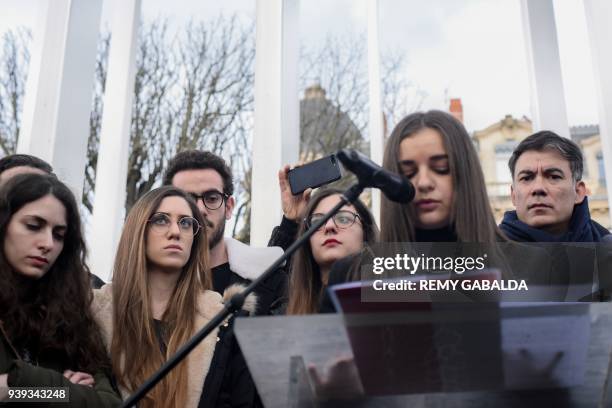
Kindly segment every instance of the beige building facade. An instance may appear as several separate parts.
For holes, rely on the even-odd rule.
[[[484,129],[474,132],[472,136],[480,158],[493,211],[497,221],[501,221],[505,211],[514,209],[510,196],[510,187],[512,179],[508,166],[508,161],[515,147],[525,138],[533,133],[532,123],[527,117],[517,118],[508,115],[501,120]],[[591,216],[596,221],[607,228],[611,227],[608,206],[608,194],[606,189],[603,165],[603,158],[598,126],[594,125],[570,127],[571,138],[581,147],[585,159],[583,179],[587,186]]]

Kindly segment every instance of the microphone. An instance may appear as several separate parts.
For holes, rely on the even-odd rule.
[[[359,183],[365,187],[371,187],[379,189],[384,193],[387,198],[395,202],[402,203],[409,203],[414,199],[415,193],[414,187],[408,179],[400,175],[387,171],[375,163],[363,154],[352,149],[342,149],[336,155],[345,168],[357,176]]]

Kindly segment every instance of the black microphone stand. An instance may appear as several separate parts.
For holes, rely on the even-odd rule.
[[[316,222],[279,257],[271,266],[240,293],[233,295],[220,312],[215,316],[170,358],[131,395],[127,398],[122,407],[126,408],[134,406],[138,402],[179,363],[206,337],[229,316],[241,310],[246,297],[256,289],[260,283],[269,277],[299,248],[322,226],[345,205],[353,203],[363,191],[364,186],[359,182],[345,191],[341,196],[340,202]]]

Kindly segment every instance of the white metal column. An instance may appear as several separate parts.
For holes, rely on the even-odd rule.
[[[531,88],[531,104],[534,131],[543,130],[551,130],[564,137],[570,137],[562,78],[558,43],[553,4],[552,0],[521,0],[523,27],[525,35],[528,68]]]
[[[92,248],[90,264],[93,272],[101,277],[111,278],[113,262],[123,223],[126,192],[127,167],[131,124],[131,117],[136,66],[136,58],[141,0],[115,0],[113,16],[107,78],[106,83],[97,167],[93,217],[90,244]]]
[[[80,203],[83,188],[89,130],[89,122],[92,100],[96,54],[102,4],[101,0],[54,0],[42,2],[38,25],[41,29],[34,39],[33,49],[26,87],[22,124],[17,148],[17,152],[31,154],[50,162],[59,178],[68,184]]]
[[[257,0],[255,87],[255,117],[253,147],[253,162],[251,216],[251,244],[261,246],[267,243],[273,227],[279,223],[282,212],[279,193],[277,172],[282,165],[297,162],[299,148],[299,93],[298,88],[299,22],[299,0]]]
[[[367,3],[368,25],[368,65],[369,87],[369,122],[370,152],[371,159],[378,164],[382,165],[384,137],[383,130],[383,110],[381,98],[380,54],[378,21],[379,23],[378,0],[365,0]],[[380,225],[380,190],[376,189],[371,189],[372,195],[372,212],[377,224]]]
[[[599,125],[604,162],[610,217],[612,222],[612,50],[610,43],[612,36],[612,2],[608,0],[584,0],[585,11],[591,46],[591,50],[598,103]]]

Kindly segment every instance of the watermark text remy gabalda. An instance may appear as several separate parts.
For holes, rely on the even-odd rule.
[[[488,280],[466,279],[426,279],[414,280],[400,279],[402,280],[389,281],[377,280],[373,281],[372,286],[374,290],[379,291],[452,291],[456,290],[471,291],[505,291],[528,290],[525,280]]]
[[[389,281],[378,279],[373,281],[372,286],[375,291],[452,291],[456,290],[469,291],[528,291],[526,280],[515,280],[511,279],[503,280],[486,277],[478,277],[470,278],[461,276],[466,272],[477,271],[483,271],[487,268],[486,261],[488,257],[486,253],[478,257],[426,256],[422,254],[418,256],[411,256],[407,254],[397,254],[392,257],[373,257],[372,271],[376,276],[388,271],[395,271],[397,277],[398,272],[402,275],[414,275],[418,273],[431,273],[450,272],[458,275],[458,278],[436,278],[434,274],[428,278],[418,280],[413,278],[409,279],[396,279]]]

